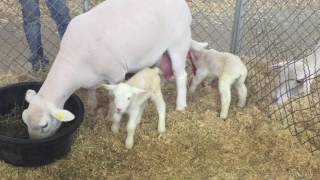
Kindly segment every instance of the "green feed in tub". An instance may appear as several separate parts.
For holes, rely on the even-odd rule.
[[[0,115],[0,135],[17,138],[29,138],[26,126],[23,121],[22,118],[22,114],[23,110],[22,107],[16,106],[11,110],[10,114]]]

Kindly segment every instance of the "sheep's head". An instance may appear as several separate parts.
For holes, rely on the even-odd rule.
[[[121,83],[117,85],[102,85],[105,89],[110,90],[112,91],[114,96],[115,112],[121,114],[125,112],[129,106],[131,102],[132,98],[134,98],[135,95],[145,92],[143,89],[136,88],[129,85],[125,83]]]
[[[300,95],[304,90],[304,86],[306,86],[305,82],[306,80],[306,76],[304,70],[304,66],[303,62],[298,62],[290,64],[287,64],[283,62],[277,64],[272,66],[275,70],[279,72],[279,82],[278,86],[272,93],[273,99],[279,104],[285,103],[287,101],[292,97],[295,97]]]
[[[70,121],[74,119],[74,115],[70,112],[66,110],[56,108],[53,104],[47,101],[33,90],[27,90],[25,98],[29,104],[28,108],[23,111],[22,118],[28,128],[28,131],[30,138],[39,139],[48,137],[54,134],[60,126],[62,122]]]

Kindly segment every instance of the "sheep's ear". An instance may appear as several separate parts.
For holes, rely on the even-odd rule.
[[[116,87],[118,85],[112,85],[102,84],[102,87],[108,90],[109,90],[113,91]]]
[[[203,48],[207,48],[209,44],[208,42],[198,42],[198,45],[202,47]]]
[[[70,111],[61,109],[54,109],[56,110],[52,110],[51,115],[56,119],[59,121],[63,122],[67,122],[72,121],[75,117]]]
[[[139,88],[131,87],[131,89],[134,94],[138,94],[146,92],[145,90]]]
[[[278,62],[280,63],[272,64],[271,68],[272,67],[274,69],[280,68],[284,66],[286,63],[287,62]]]
[[[207,42],[200,42],[193,40],[192,39],[192,43],[191,47],[197,49],[205,48],[208,47],[209,43]]]
[[[28,89],[30,90],[27,90],[25,97],[26,100],[29,104],[36,95],[36,92],[34,90]]]
[[[304,74],[298,74],[297,77],[296,81],[297,83],[301,83],[305,82],[306,79]]]

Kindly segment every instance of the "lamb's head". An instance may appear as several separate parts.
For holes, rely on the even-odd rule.
[[[104,84],[101,86],[108,90],[110,90],[112,91],[114,96],[115,112],[121,114],[125,112],[131,103],[133,98],[137,95],[145,92],[145,90],[133,87],[125,83],[120,83],[116,85],[106,85]]]
[[[285,103],[287,101],[292,97],[296,97],[300,95],[304,91],[306,84],[305,85],[306,79],[306,75],[305,75],[303,62],[298,62],[290,64],[287,64],[283,62],[282,62],[275,65],[273,65],[273,67],[279,74],[279,82],[278,86],[272,93],[273,99],[279,104]]]
[[[22,118],[28,128],[28,131],[30,138],[37,139],[45,138],[50,136],[54,134],[61,125],[61,122],[65,122],[73,120],[76,117],[72,113],[66,110],[56,108],[53,104],[49,102],[39,95],[33,90],[27,90],[25,98],[29,104],[28,108],[24,110],[22,114]]]

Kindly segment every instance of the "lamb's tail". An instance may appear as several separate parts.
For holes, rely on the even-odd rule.
[[[192,40],[191,44],[191,48],[193,48],[197,50],[203,49],[208,47],[209,43],[207,42],[200,42],[193,40]]]

